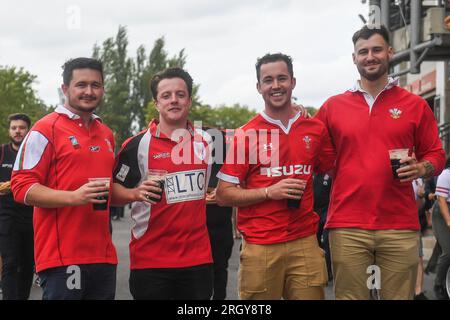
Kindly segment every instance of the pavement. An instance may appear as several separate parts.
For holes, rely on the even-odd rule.
[[[129,277],[129,251],[128,247],[132,222],[127,211],[125,217],[119,220],[112,221],[113,229],[113,241],[116,246],[119,262],[117,272],[116,300],[131,300],[132,297],[129,291],[128,279]],[[232,255],[229,261],[229,274],[227,290],[227,300],[238,300],[237,287],[237,277],[239,265],[239,249],[241,240],[236,239],[234,243]],[[428,260],[431,255],[435,240],[431,232],[424,237],[424,253],[425,267]],[[424,275],[424,283],[423,287],[426,295],[429,299],[435,299],[432,288],[434,274]],[[30,297],[31,300],[40,300],[42,297],[42,289],[38,286],[33,284]],[[333,300],[334,296],[331,281],[326,288],[325,293],[327,300]]]

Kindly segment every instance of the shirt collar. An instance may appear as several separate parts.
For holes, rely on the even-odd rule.
[[[80,118],[80,116],[72,112],[63,105],[58,105],[56,109],[55,110],[56,113],[63,114],[69,117],[69,119],[75,120]],[[98,119],[101,121],[102,121],[100,117],[95,114],[91,114],[91,119]]]
[[[382,90],[388,90],[394,87],[394,86],[398,86],[399,82],[399,78],[398,77],[394,78],[392,77],[388,77],[388,82],[384,89]],[[351,92],[357,92],[368,93],[361,87],[360,83],[360,80],[357,80],[353,87],[348,90]]]
[[[399,78],[388,77],[388,82],[382,91],[387,90],[388,90],[394,87],[394,86],[398,86],[399,80]],[[360,80],[357,80],[353,87],[348,90],[351,92],[357,92],[368,93],[362,87],[361,89],[361,84]]]
[[[157,119],[153,119],[150,123],[149,126],[149,130],[151,135],[157,138],[161,138],[170,139],[170,137],[168,137],[163,133],[160,131],[160,127],[159,122]],[[187,129],[192,136],[194,136],[196,131],[194,127],[190,121],[188,121],[187,125]]]
[[[298,120],[298,119],[301,115],[301,114],[300,110],[293,118],[289,119],[289,122],[287,127],[286,128],[280,120],[271,118],[265,111],[262,111],[260,114],[266,121],[272,124],[276,125],[282,129],[286,134],[288,134],[293,123]]]

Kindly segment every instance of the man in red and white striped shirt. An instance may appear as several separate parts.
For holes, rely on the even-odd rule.
[[[205,197],[210,172],[209,155],[209,136],[199,128],[195,128],[188,120],[189,110],[192,102],[191,98],[193,81],[189,74],[181,68],[169,68],[155,75],[151,82],[151,88],[160,119],[151,121],[148,128],[125,142],[117,157],[114,173],[113,200],[116,204],[132,203],[131,216],[135,222],[130,245],[130,291],[135,299],[167,300],[172,299],[210,299],[212,293],[213,275],[211,250],[206,223],[206,204]],[[148,175],[150,170],[165,170],[165,176],[162,184],[149,180]]]

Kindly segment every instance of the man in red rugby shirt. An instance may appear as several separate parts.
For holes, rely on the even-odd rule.
[[[292,59],[288,56],[280,53],[266,55],[258,60],[256,66],[258,92],[262,95],[266,109],[241,128],[236,130],[234,142],[228,153],[227,158],[218,175],[220,182],[216,194],[219,205],[238,206],[238,228],[243,237],[239,275],[239,293],[241,299],[324,299],[324,286],[327,281],[327,271],[323,252],[318,245],[316,235],[319,218],[313,211],[312,174],[316,171],[328,171],[333,167],[335,155],[327,130],[319,120],[302,117],[301,112],[291,104],[292,91],[296,83],[293,73]]]
[[[160,118],[151,121],[148,128],[125,142],[117,157],[114,173],[113,200],[116,204],[132,203],[131,215],[135,222],[130,245],[130,291],[135,299],[210,299],[212,293],[213,275],[211,250],[206,223],[206,204],[205,197],[210,172],[209,155],[210,137],[200,128],[195,128],[188,120],[192,92],[193,80],[187,72],[180,68],[169,68],[155,75],[151,81],[151,89]],[[166,173],[163,184],[148,179],[149,170],[164,170]]]
[[[12,177],[12,189],[15,200],[35,207],[33,219],[34,229],[35,261],[43,289],[43,299],[115,299],[117,257],[109,229],[109,214],[107,200],[101,198],[108,195],[109,183],[89,182],[88,178],[105,178],[110,181],[114,160],[114,140],[112,131],[93,113],[99,105],[104,94],[103,79],[103,68],[101,62],[90,58],[77,58],[64,63],[62,90],[66,97],[65,104],[57,107],[55,111],[39,120],[32,128],[22,144],[17,156]],[[95,210],[96,205],[102,206],[102,210]]]
[[[353,59],[361,78],[352,89],[328,99],[316,115],[328,128],[337,152],[336,171],[328,214],[326,228],[330,229],[329,238],[335,283],[335,299],[370,299],[370,289],[380,289],[380,298],[385,299],[413,299],[418,261],[419,221],[411,181],[417,178],[438,175],[443,169],[445,158],[433,113],[426,101],[398,86],[398,81],[388,77],[389,60],[393,57],[393,50],[389,43],[389,32],[385,27],[365,26],[353,35],[354,52]],[[410,153],[401,160],[403,167],[395,171],[399,178],[395,177],[391,167],[389,150],[406,149]],[[418,161],[410,156],[414,151]]]

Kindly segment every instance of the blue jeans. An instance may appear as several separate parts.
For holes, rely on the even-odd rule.
[[[116,265],[108,264],[85,264],[83,265],[75,265],[52,268],[39,272],[39,276],[41,280],[41,285],[43,289],[43,300],[114,300],[116,288]]]

